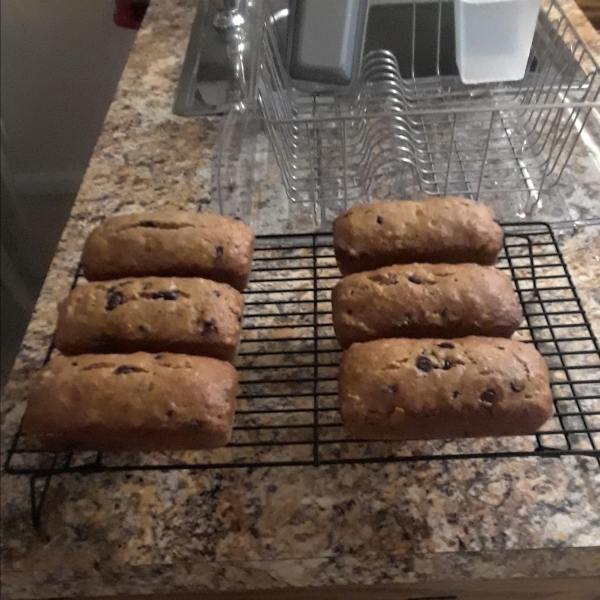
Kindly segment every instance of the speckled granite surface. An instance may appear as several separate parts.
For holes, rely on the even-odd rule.
[[[600,467],[589,458],[527,459],[273,469],[55,477],[48,496],[42,533],[33,532],[29,518],[28,478],[2,476],[2,567],[3,598],[25,598],[208,589],[233,589],[471,578],[591,576],[600,572]],[[153,3],[126,69],[39,300],[13,372],[2,398],[2,456],[23,412],[26,388],[42,361],[53,330],[56,301],[68,291],[85,234],[107,214],[151,208],[211,209],[211,161],[217,123],[209,119],[187,120],[171,114],[172,100],[193,15],[193,0],[169,0]],[[597,336],[600,331],[600,226],[561,236],[562,249]],[[311,220],[296,207],[274,215],[278,207],[259,197],[249,209],[260,232],[285,222],[288,228],[302,228]],[[588,38],[599,49],[597,37]]]

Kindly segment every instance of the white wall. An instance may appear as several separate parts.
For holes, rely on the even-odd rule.
[[[28,195],[64,194],[77,190],[100,130],[136,33],[119,28],[112,23],[114,0],[1,0],[1,106],[2,120],[7,136],[7,152],[17,192]]]

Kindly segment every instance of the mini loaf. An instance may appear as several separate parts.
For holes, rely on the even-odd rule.
[[[433,263],[476,263],[489,266],[496,261],[503,244],[503,233],[501,227],[495,222],[492,210],[484,205],[461,197],[451,197],[424,201],[374,202],[368,205],[355,206],[338,216],[333,225],[335,254],[340,271],[345,274],[375,269],[383,266],[416,262]]]
[[[54,342],[57,348],[67,355],[92,353],[167,352],[209,356],[231,361],[235,358],[240,340],[244,300],[240,293],[228,285],[199,278],[169,278],[147,277],[143,278],[90,283],[76,287],[59,305],[57,326]]]
[[[199,214],[175,211],[136,214],[113,217],[92,231],[85,243],[82,256],[83,272],[89,281],[116,279],[126,277],[157,276],[202,277],[229,284],[242,292],[248,281],[251,267],[254,239],[253,231],[240,221],[214,214]]]
[[[468,337],[450,341],[439,339],[387,339],[352,345],[342,356],[339,373],[339,404],[343,423],[350,434],[358,438],[399,440],[453,438],[534,434],[552,414],[553,407],[547,366],[543,358],[532,345],[504,339]]]
[[[454,265],[442,264],[411,264],[386,267],[374,271],[352,274],[339,281],[332,292],[333,322],[336,335],[343,348],[353,343],[385,338],[400,337],[418,338],[429,337],[463,337],[471,335],[498,337],[510,337],[522,321],[522,309],[509,277],[495,268],[471,264]]]
[[[229,363],[210,358],[168,354],[156,355],[137,353],[130,355],[85,355],[74,357],[57,356],[43,368],[32,384],[22,427],[26,435],[36,438],[45,449],[56,451],[82,450],[114,451],[194,450],[223,446],[229,441],[233,424],[237,379],[236,371]]]

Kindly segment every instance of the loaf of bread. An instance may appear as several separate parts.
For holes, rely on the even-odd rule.
[[[435,339],[386,339],[352,345],[342,356],[339,373],[339,404],[343,423],[350,434],[358,438],[400,440],[453,438],[534,434],[552,415],[553,406],[547,366],[543,358],[532,345],[505,339],[468,337],[454,340]]]
[[[432,337],[461,337],[470,336],[510,337],[522,321],[522,308],[509,276],[492,267],[469,264],[454,265],[444,264],[409,264],[386,267],[373,271],[352,274],[345,277],[335,286],[332,293],[333,323],[336,335],[343,348],[353,343],[385,338],[402,337],[417,338]]]
[[[344,274],[376,269],[388,265],[418,262],[431,263],[476,263],[489,266],[496,261],[503,244],[503,233],[501,228],[494,220],[493,210],[484,205],[461,197],[451,197],[424,201],[374,202],[368,205],[355,206],[338,216],[333,225],[335,254],[340,271]]]
[[[214,214],[205,214],[173,211],[135,214],[113,217],[107,220],[90,234],[85,243],[82,256],[82,263],[85,276],[91,281],[147,276],[202,277],[229,284],[242,292],[248,281],[252,260],[254,237],[252,230],[240,221]]]
[[[43,368],[31,386],[27,408],[22,424],[23,432],[39,441],[43,448],[54,451],[84,450],[101,451],[144,451],[205,449],[223,446],[229,441],[233,424],[237,379],[236,371],[231,364],[211,358],[169,354],[136,353],[131,355],[83,355],[75,357],[60,356],[53,359]]]
[[[58,321],[54,341],[57,348],[67,355],[94,353],[169,352],[207,356],[232,361],[236,356],[241,334],[241,324],[244,305],[243,296],[229,285],[199,278],[169,278],[148,277],[142,278],[90,283],[76,287],[58,306]]]

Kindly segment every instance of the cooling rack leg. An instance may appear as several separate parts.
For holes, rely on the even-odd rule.
[[[42,511],[52,475],[50,474],[42,477],[30,476],[30,489],[31,511],[32,520],[34,529],[39,530],[40,526]],[[38,493],[38,480],[43,482]]]
[[[313,236],[313,245],[312,249],[313,257],[313,333],[314,337],[313,358],[314,363],[313,372],[313,460],[315,465],[319,465],[319,415],[318,380],[319,368],[318,364],[319,358],[319,334],[318,311],[318,276],[317,241],[316,236]]]

